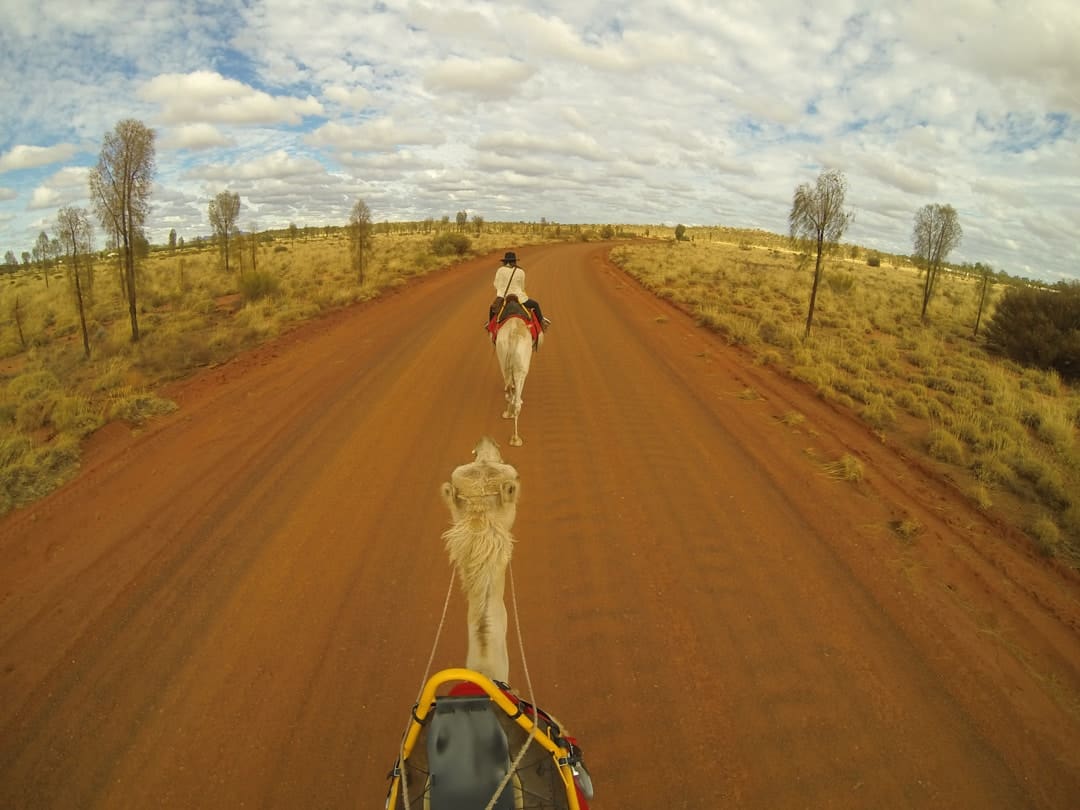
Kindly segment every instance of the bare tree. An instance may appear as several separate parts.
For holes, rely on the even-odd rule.
[[[348,227],[354,265],[358,273],[358,283],[363,284],[365,273],[365,255],[370,252],[371,247],[373,227],[371,211],[363,200],[357,200],[351,212]]]
[[[991,279],[993,270],[991,266],[976,262],[975,269],[979,273],[981,280],[979,293],[976,319],[973,330],[973,335],[977,338],[988,294]]]
[[[836,248],[842,235],[853,219],[853,213],[843,209],[847,186],[843,172],[833,169],[820,173],[814,186],[804,183],[795,188],[792,210],[789,215],[790,235],[793,240],[806,240],[812,243],[816,250],[815,270],[805,330],[804,340],[810,335],[818,288],[823,271],[823,255]]]
[[[225,271],[229,272],[229,242],[231,234],[235,232],[240,210],[240,198],[238,193],[223,191],[210,201],[208,211],[210,223],[214,233],[222,242],[225,260]]]
[[[962,240],[962,232],[955,209],[950,205],[928,204],[916,213],[913,232],[913,246],[915,255],[924,265],[925,275],[921,316],[923,321],[927,321],[927,307],[933,295],[939,271],[947,256]]]
[[[90,194],[97,216],[104,230],[116,236],[118,251],[121,255],[123,287],[127,298],[133,343],[139,340],[135,275],[136,268],[135,240],[142,231],[149,209],[149,199],[155,167],[154,131],[136,119],[125,119],[117,123],[113,131],[106,134],[97,165],[91,171],[89,177]]]
[[[93,235],[90,221],[87,213],[83,208],[64,207],[59,210],[54,230],[67,258],[67,267],[71,278],[81,325],[85,357],[90,358],[90,350],[81,275],[84,271],[83,265],[89,266],[91,259]]]
[[[24,351],[28,348],[23,326],[23,309],[20,298],[17,294],[14,300],[12,313],[19,338],[21,347]]]
[[[251,246],[252,268],[253,273],[257,273],[257,260],[258,238],[258,223],[252,222],[250,227],[251,237]]]
[[[49,285],[50,245],[49,238],[45,231],[41,231],[35,243],[32,253],[33,260],[42,268],[46,289]]]

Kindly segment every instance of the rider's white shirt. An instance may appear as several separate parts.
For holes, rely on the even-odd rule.
[[[525,272],[522,268],[503,265],[495,273],[494,286],[497,296],[503,296],[507,294],[512,294],[517,296],[520,302],[526,301],[529,297],[525,290]]]

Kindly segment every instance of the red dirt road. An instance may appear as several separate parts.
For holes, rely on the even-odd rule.
[[[1080,805],[1080,586],[984,519],[937,481],[807,390],[753,364],[606,264],[598,245],[569,245],[520,249],[530,288],[556,323],[527,380],[521,427],[525,448],[509,448],[498,368],[481,326],[494,263],[478,261],[419,281],[387,299],[336,314],[172,390],[181,410],[135,435],[115,425],[94,438],[79,478],[41,503],[0,521],[0,808],[381,808],[396,749],[427,664],[450,574],[439,536],[449,521],[437,489],[483,433],[494,435],[522,476],[514,570],[528,666],[538,700],[578,735],[598,789],[594,808],[1068,808]],[[465,652],[464,605],[456,592],[433,668],[462,665]],[[861,459],[866,477],[859,483],[832,480],[821,466],[846,452]],[[924,526],[917,538],[903,541],[889,526],[908,517]],[[523,693],[527,686],[511,635],[511,680]],[[779,419],[794,410],[807,418],[793,427]]]

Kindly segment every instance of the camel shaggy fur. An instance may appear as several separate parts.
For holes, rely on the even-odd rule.
[[[455,569],[468,604],[468,646],[466,667],[503,683],[509,681],[509,657],[507,647],[507,613],[504,601],[505,573],[510,561],[514,540],[511,531],[515,519],[520,487],[517,469],[503,462],[497,443],[486,436],[474,447],[474,461],[454,469],[450,481],[442,485],[441,494],[450,511],[452,526],[442,535],[451,563]]]

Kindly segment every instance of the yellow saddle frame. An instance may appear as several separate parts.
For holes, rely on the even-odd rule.
[[[438,672],[428,679],[412,712],[408,728],[405,733],[398,759],[390,776],[391,782],[386,803],[387,810],[396,810],[404,806],[402,792],[402,773],[414,751],[426,724],[436,705],[437,691],[450,684],[466,682],[477,686],[505,716],[504,720],[513,723],[551,756],[565,795],[565,807],[569,810],[583,810],[578,795],[571,758],[572,751],[562,738],[552,735],[550,726],[545,722],[543,713],[532,707],[531,712],[519,705],[492,680],[475,671],[463,668],[452,668]],[[426,800],[421,799],[420,807],[428,807]],[[410,798],[415,802],[420,796]],[[535,722],[539,714],[541,722]]]

